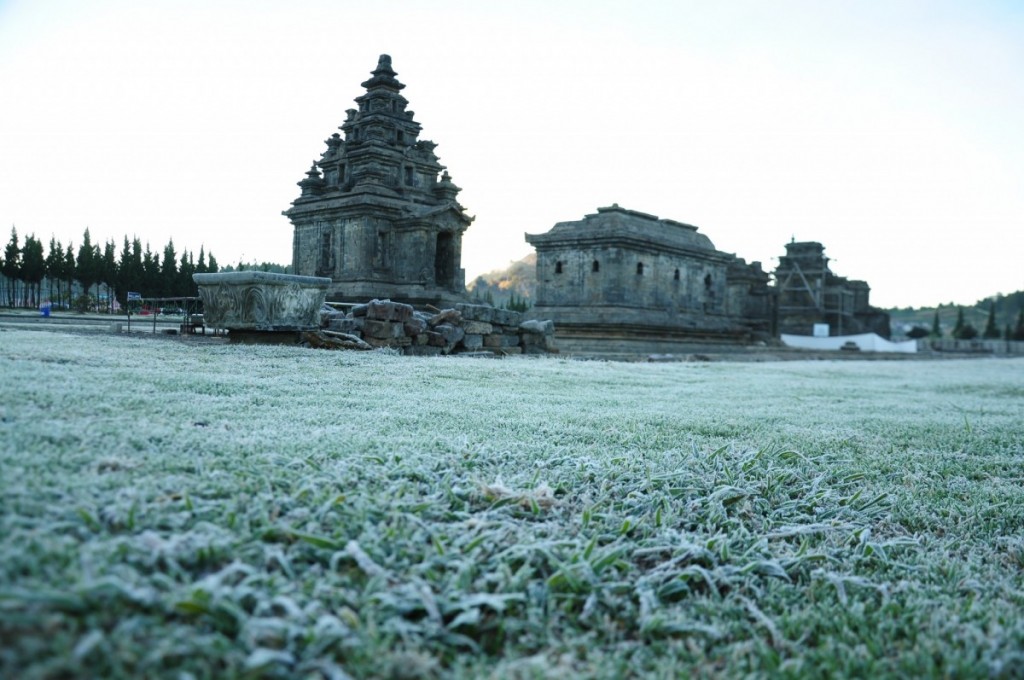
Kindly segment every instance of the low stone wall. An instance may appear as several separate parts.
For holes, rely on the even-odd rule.
[[[327,278],[299,276],[256,271],[193,274],[193,278],[203,302],[204,320],[208,326],[225,328],[237,334],[250,333],[275,333],[316,329],[318,320],[318,313],[325,299],[326,291],[332,280]]]
[[[349,312],[325,311],[321,313],[321,328],[341,342],[361,341],[370,348],[386,347],[400,349],[404,354],[424,356],[461,353],[491,353],[496,355],[545,354],[558,352],[554,342],[554,324],[549,320],[523,320],[520,313],[484,305],[458,304],[454,308],[429,312],[416,311],[411,305],[385,300],[373,300],[368,303],[354,306]]]

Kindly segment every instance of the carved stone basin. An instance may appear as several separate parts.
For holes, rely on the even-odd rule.
[[[199,293],[203,301],[205,323],[209,326],[226,328],[230,331],[253,332],[297,331],[312,330],[319,327],[319,312],[331,282],[330,278],[291,275],[256,271],[239,271],[235,272],[194,274],[193,279],[199,288]]]

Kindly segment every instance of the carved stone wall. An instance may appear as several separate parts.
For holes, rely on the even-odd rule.
[[[328,278],[300,276],[254,271],[196,274],[192,275],[203,301],[205,323],[210,326],[242,331],[295,331],[317,329],[320,321],[319,314],[331,282]]]

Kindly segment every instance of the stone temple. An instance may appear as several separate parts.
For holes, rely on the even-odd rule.
[[[694,226],[619,207],[616,203],[576,221],[560,222],[544,234],[526,234],[526,240],[537,250],[537,291],[532,316],[554,319],[561,350],[585,352],[673,352],[683,343],[690,347],[766,339],[773,333],[773,291],[769,286],[770,278],[757,261],[750,264],[732,254],[716,250],[710,239]]]
[[[778,325],[780,334],[811,335],[815,324],[828,324],[830,335],[848,335],[873,332],[885,338],[890,336],[889,314],[869,304],[870,287],[865,281],[848,279],[834,274],[829,267],[829,259],[824,253],[824,245],[815,241],[798,242],[794,240],[786,245],[786,254],[780,257],[775,273],[776,286],[778,291]]]
[[[406,86],[396,79],[389,55],[381,55],[371,78],[361,84],[367,91],[355,100],[359,108],[348,110],[345,122],[326,142],[327,148],[299,183],[301,194],[284,213],[293,225],[292,265],[294,274],[331,278],[327,300],[362,303],[372,298],[389,298],[410,302],[450,306],[465,299],[464,271],[461,265],[462,235],[473,220],[455,198],[459,191],[434,152],[436,143],[419,139],[421,127],[400,91]]]

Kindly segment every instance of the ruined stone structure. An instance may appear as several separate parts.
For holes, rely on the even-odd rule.
[[[818,242],[794,242],[786,243],[786,255],[779,258],[779,264],[775,271],[776,286],[778,291],[778,326],[781,333],[800,335],[811,335],[815,324],[829,324],[829,335],[848,335],[873,332],[885,338],[890,337],[889,316],[884,312],[869,305],[870,286],[864,281],[852,280],[835,275],[829,268],[823,245]]]
[[[555,321],[559,346],[562,351],[613,353],[670,352],[710,345],[744,342],[771,336],[773,297],[768,277],[757,262],[749,264],[734,255],[718,251],[707,237],[694,226],[623,208],[616,204],[576,221],[558,223],[545,234],[526,234],[526,240],[537,249],[537,294],[532,314]]]
[[[449,305],[464,300],[464,271],[461,266],[461,237],[473,219],[455,199],[460,190],[439,162],[433,142],[418,139],[421,129],[400,92],[406,86],[396,79],[389,55],[381,55],[371,78],[361,84],[367,92],[355,100],[359,108],[347,110],[347,120],[340,126],[345,138],[335,132],[326,142],[327,149],[299,183],[301,194],[284,213],[294,225],[292,266],[295,274],[331,278],[328,300],[358,302],[373,298],[388,298],[410,302]]]

